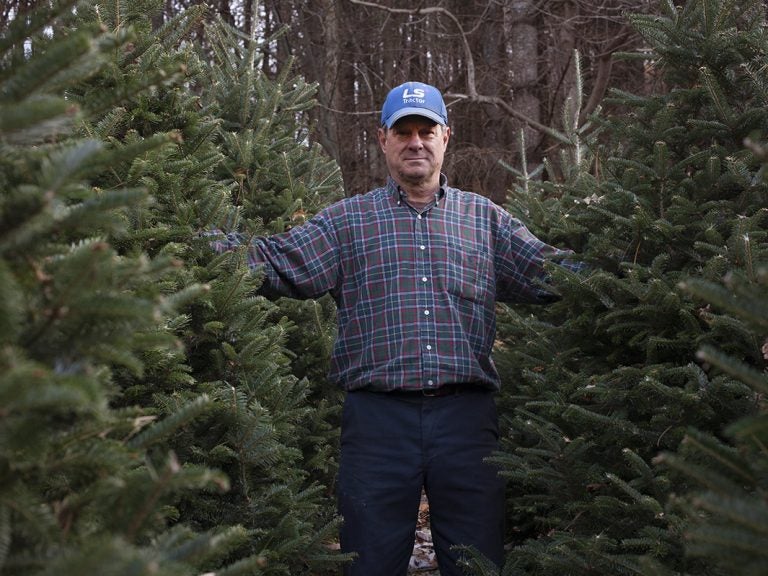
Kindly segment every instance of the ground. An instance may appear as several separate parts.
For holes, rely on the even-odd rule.
[[[414,550],[410,562],[408,574],[418,576],[439,576],[439,572],[435,558],[429,525],[429,509],[426,497],[423,493],[419,513]]]

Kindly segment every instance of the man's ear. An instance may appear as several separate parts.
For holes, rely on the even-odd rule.
[[[386,140],[387,130],[385,127],[379,127],[378,130],[378,138],[381,150],[385,151]]]

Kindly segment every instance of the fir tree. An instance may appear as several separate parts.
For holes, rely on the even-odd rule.
[[[113,51],[125,48],[128,36],[98,32],[94,27],[69,27],[71,2],[38,9],[30,20],[13,22],[0,41],[0,180],[0,255],[1,331],[0,358],[0,535],[0,565],[6,574],[125,574],[161,568],[167,574],[188,574],[200,558],[245,535],[241,529],[223,531],[217,536],[196,534],[184,526],[169,530],[166,506],[187,490],[226,488],[227,478],[202,466],[183,466],[168,449],[151,455],[137,433],[143,427],[148,434],[169,433],[204,412],[212,400],[201,394],[187,400],[169,418],[157,420],[139,406],[119,410],[110,405],[115,393],[115,375],[120,369],[140,377],[146,372],[142,354],[174,350],[175,338],[161,327],[176,307],[203,290],[191,285],[183,292],[164,292],[158,288],[178,268],[172,257],[120,253],[109,239],[125,232],[128,207],[147,203],[147,191],[121,183],[106,189],[94,185],[99,175],[113,166],[131,164],[173,145],[167,134],[122,146],[76,134],[87,113],[74,98],[79,87],[108,67]]]
[[[246,269],[239,254],[214,257],[196,232],[223,221],[238,222],[238,178],[228,171],[235,160],[222,142],[227,136],[221,103],[200,88],[229,63],[210,63],[181,40],[201,22],[202,10],[191,10],[156,30],[147,18],[161,2],[119,3],[60,5],[51,13],[35,11],[34,30],[19,21],[3,40],[4,66],[0,77],[3,180],[0,285],[3,301],[1,460],[3,480],[0,495],[0,559],[12,574],[61,574],[151,572],[189,574],[213,570],[221,574],[301,574],[337,560],[325,548],[334,528],[332,498],[317,480],[331,472],[329,405],[309,400],[310,383],[291,374],[292,353],[285,344],[294,327],[271,302],[252,296],[260,281]],[[255,124],[274,122],[274,109],[286,106],[286,115],[262,133],[261,157],[249,160],[265,180],[316,172],[323,180],[304,177],[307,206],[318,207],[333,184],[334,168],[304,143],[298,108],[310,105],[311,87],[285,94],[263,75],[252,74],[229,84],[258,90],[243,97],[265,116],[253,115]],[[309,166],[304,172],[276,171],[283,147],[294,166]],[[275,204],[288,203],[285,188],[274,189]],[[24,41],[34,33],[33,54],[24,55]]]
[[[318,208],[329,191],[338,189],[337,169],[320,152],[305,145],[306,129],[301,126],[299,113],[312,104],[312,88],[286,74],[275,82],[255,68],[252,56],[259,48],[255,41],[246,42],[223,24],[211,24],[205,33],[212,39],[212,55],[177,47],[184,31],[196,24],[191,10],[157,30],[151,30],[143,14],[99,15],[109,28],[130,25],[139,32],[139,40],[110,78],[100,78],[91,90],[98,92],[151,75],[164,61],[182,62],[185,80],[129,102],[119,123],[110,116],[95,123],[104,138],[123,142],[164,132],[175,134],[179,144],[165,154],[112,173],[119,180],[136,181],[150,190],[155,203],[132,214],[131,229],[118,240],[126,250],[166,253],[199,265],[180,268],[165,288],[182,291],[200,281],[210,289],[166,325],[184,346],[175,353],[147,356],[148,377],[138,378],[123,372],[121,402],[145,405],[161,416],[172,414],[191,397],[204,392],[214,403],[200,419],[171,435],[150,438],[155,447],[172,448],[183,462],[216,467],[226,473],[232,487],[226,494],[198,493],[179,501],[173,512],[177,522],[202,530],[222,531],[228,527],[244,526],[249,537],[230,550],[226,565],[214,558],[204,568],[232,573],[299,574],[333,561],[326,544],[336,536],[332,495],[321,484],[333,470],[330,443],[336,435],[327,423],[331,409],[326,401],[310,401],[310,382],[293,375],[291,361],[297,354],[288,349],[288,337],[296,328],[271,302],[253,295],[260,283],[237,253],[216,257],[196,232],[216,225],[247,226],[254,233],[281,226],[278,218],[306,196]],[[256,128],[232,122],[229,110],[235,110]],[[259,198],[246,192],[266,188],[266,183],[275,183]],[[297,90],[282,90],[279,80],[300,85]],[[242,177],[251,172],[259,179],[251,183]],[[285,204],[279,214],[268,207]],[[295,181],[291,189],[277,183]]]
[[[768,386],[765,367],[768,360],[768,341],[765,336],[768,311],[768,269],[765,264],[759,264],[750,275],[735,270],[720,284],[693,280],[685,286],[686,290],[708,302],[724,313],[729,324],[741,323],[743,328],[751,330],[763,356],[763,363],[757,363],[723,353],[721,349],[705,346],[698,356],[720,373],[716,377],[727,382],[743,382],[754,390],[755,413],[732,422],[725,430],[725,437],[693,429],[686,436],[678,453],[666,453],[659,458],[660,462],[690,479],[695,486],[689,493],[676,495],[672,503],[686,520],[685,529],[686,553],[717,567],[719,573],[755,576],[768,572],[768,553],[764,547],[768,533],[768,508],[765,497],[768,474],[768,419],[764,399]],[[766,262],[765,251],[761,262]]]
[[[229,229],[235,227],[254,235],[280,232],[301,224],[321,209],[342,196],[340,170],[311,139],[311,133],[302,113],[315,104],[314,95],[316,87],[291,74],[289,69],[280,71],[274,79],[267,81],[261,71],[263,50],[255,39],[244,39],[228,26],[218,25],[209,31],[216,64],[208,78],[210,89],[204,96],[222,120],[217,142],[226,159],[217,173],[219,179],[235,183],[227,201],[236,212],[220,225]],[[317,412],[304,433],[302,450],[307,459],[306,465],[310,474],[327,486],[332,486],[336,471],[335,455],[339,420],[340,390],[326,381],[335,330],[335,305],[331,297],[327,295],[317,300],[299,301],[287,298],[278,299],[279,314],[287,319],[286,343],[291,353],[291,374],[312,383],[308,399]]]
[[[553,243],[574,247],[591,265],[590,273],[576,275],[551,267],[562,300],[546,309],[505,308],[500,323],[499,365],[504,377],[504,405],[509,430],[504,454],[497,459],[510,481],[510,537],[518,545],[510,555],[504,574],[638,574],[649,564],[672,573],[717,574],[716,569],[699,557],[685,554],[684,532],[690,518],[669,502],[669,494],[687,492],[692,480],[672,468],[653,465],[657,454],[676,450],[690,428],[718,438],[729,422],[756,409],[753,392],[736,378],[726,378],[696,354],[701,345],[715,345],[753,366],[763,366],[754,334],[728,316],[715,320],[708,306],[679,286],[696,278],[713,281],[744,264],[747,237],[754,255],[765,253],[766,186],[757,157],[743,145],[747,135],[768,129],[765,101],[765,59],[767,46],[760,3],[728,3],[698,0],[679,8],[662,1],[658,15],[631,18],[653,51],[641,56],[652,63],[666,89],[648,96],[620,93],[611,95],[628,113],[581,125],[569,117],[563,135],[572,143],[572,156],[566,159],[566,181],[543,181],[526,174],[510,205],[536,232]],[[603,133],[589,132],[597,122]]]
[[[742,237],[743,250],[738,268],[730,269],[720,283],[692,277],[681,286],[686,292],[711,306],[706,315],[714,331],[721,328],[729,332],[737,332],[754,343],[750,347],[734,348],[727,339],[703,346],[698,354],[699,360],[710,366],[714,377],[734,386],[744,383],[754,391],[755,412],[732,421],[721,435],[693,429],[687,434],[678,453],[665,453],[658,459],[662,464],[685,475],[695,486],[689,493],[676,495],[671,502],[686,520],[685,532],[686,552],[717,567],[722,574],[759,575],[768,572],[768,552],[765,547],[768,530],[768,509],[765,496],[768,489],[768,416],[764,399],[768,389],[768,254],[765,227],[759,232]],[[764,143],[747,141],[763,167],[753,176],[756,181],[766,182],[765,168],[768,157]]]

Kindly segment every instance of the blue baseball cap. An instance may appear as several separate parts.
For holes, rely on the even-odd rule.
[[[447,125],[447,110],[440,92],[437,88],[430,85],[418,82],[407,82],[398,86],[390,91],[383,105],[381,115],[381,125],[390,128],[396,121],[405,116],[412,115],[417,115],[425,117],[441,125]]]

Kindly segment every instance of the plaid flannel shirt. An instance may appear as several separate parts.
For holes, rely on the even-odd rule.
[[[304,224],[284,233],[252,239],[247,249],[249,267],[265,269],[264,293],[310,299],[330,292],[336,302],[338,327],[329,377],[347,390],[366,388],[380,390],[436,388],[446,384],[469,383],[498,391],[499,378],[491,357],[496,331],[495,302],[546,303],[553,297],[542,284],[548,279],[542,263],[548,258],[567,254],[540,241],[505,210],[480,195],[448,187],[442,174],[440,191],[432,203],[419,211],[409,205],[396,183],[389,178],[387,186],[334,203]],[[228,233],[211,243],[219,253],[240,246],[245,240],[240,233]],[[563,265],[578,270],[578,263],[563,261]]]

